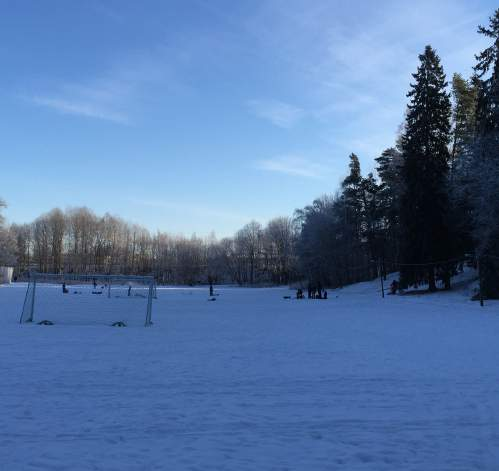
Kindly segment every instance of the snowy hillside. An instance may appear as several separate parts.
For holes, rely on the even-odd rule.
[[[50,299],[38,319],[57,317],[55,326],[18,325],[26,285],[0,286],[0,470],[29,470],[334,470],[496,470],[499,466],[499,303],[487,302],[484,308],[469,300],[466,284],[456,292],[380,298],[379,280],[330,292],[329,300],[283,299],[293,293],[285,289],[254,289],[220,288],[215,301],[208,301],[208,288],[158,288],[158,299],[154,301],[152,328],[139,327],[144,316],[138,300],[69,294],[65,299],[59,289],[39,287],[40,299]],[[98,319],[100,309],[114,319],[126,318],[133,324],[126,328],[111,328],[104,324],[84,325],[83,319]]]

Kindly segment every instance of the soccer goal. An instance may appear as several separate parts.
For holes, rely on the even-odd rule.
[[[148,326],[152,324],[151,320],[153,299],[156,298],[156,285],[153,276],[102,275],[86,274],[50,274],[31,272],[19,323],[74,324],[86,325],[101,324],[122,326],[142,324]]]

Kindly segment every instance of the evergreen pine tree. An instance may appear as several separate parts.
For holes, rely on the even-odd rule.
[[[457,73],[453,75],[452,86],[453,107],[452,116],[452,145],[450,159],[450,166],[452,174],[454,169],[468,154],[470,145],[473,140],[476,122],[475,118],[479,81],[476,76],[469,81],[465,80],[461,75]]]
[[[470,81],[466,80],[459,74],[454,74],[452,82],[452,96],[453,100],[452,121],[452,139],[450,155],[450,186],[451,222],[454,232],[454,238],[456,242],[456,251],[461,254],[473,252],[472,225],[472,210],[470,188],[470,178],[472,166],[472,154],[476,124],[475,116],[479,86],[479,79],[475,75]]]
[[[477,62],[475,70],[480,80],[480,85],[476,115],[476,137],[473,149],[473,174],[471,188],[473,199],[473,221],[477,255],[480,261],[482,286],[482,292],[487,297],[499,298],[499,266],[498,262],[499,250],[499,195],[497,189],[497,184],[499,180],[499,8],[490,19],[489,27],[479,26],[478,32],[483,35],[493,40],[493,44],[476,56]]]
[[[360,164],[359,160],[356,154],[352,153],[349,157],[350,161],[349,165],[350,173],[342,182],[343,198],[345,205],[345,224],[350,227],[351,234],[356,240],[360,240],[362,217],[362,201],[363,197],[362,192],[362,178]]]
[[[383,249],[381,211],[381,201],[379,197],[380,188],[373,174],[369,173],[366,177],[362,179],[362,222],[361,241],[367,245],[367,253],[370,270],[369,277],[372,278],[376,277],[378,273],[378,262],[382,261],[383,257]]]
[[[385,272],[391,269],[399,269],[393,263],[398,259],[399,251],[398,244],[400,204],[400,199],[402,188],[401,174],[402,168],[402,155],[400,151],[395,148],[388,148],[382,152],[380,156],[375,159],[377,163],[376,170],[380,180],[379,189],[377,196],[379,216],[380,220],[379,226],[380,238],[380,256],[382,260],[383,270]]]
[[[436,289],[435,274],[438,269],[447,287],[450,287],[449,267],[437,263],[448,259],[452,256],[450,235],[447,217],[449,207],[447,193],[447,184],[449,153],[451,105],[449,95],[446,91],[447,82],[439,58],[430,46],[426,46],[424,54],[419,56],[420,64],[417,71],[413,76],[415,80],[408,94],[409,101],[404,134],[402,138],[403,166],[402,172],[404,186],[400,209],[402,265],[401,272],[402,286],[427,279],[431,291]],[[422,268],[416,268],[417,264],[427,264]]]
[[[494,41],[492,45],[476,56],[477,62],[475,70],[479,78],[482,78],[477,111],[477,129],[478,137],[492,135],[499,131],[499,9],[497,9],[493,17],[490,18],[490,24],[488,28],[479,25],[478,32],[483,35],[490,38]],[[491,76],[484,78],[489,71]]]

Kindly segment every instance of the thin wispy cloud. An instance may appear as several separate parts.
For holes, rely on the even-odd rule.
[[[308,178],[319,179],[323,178],[327,172],[326,171],[323,165],[313,162],[308,159],[299,156],[289,155],[284,155],[268,159],[258,161],[255,163],[255,167],[260,170],[271,172],[279,173],[292,176],[296,176]]]
[[[47,108],[57,112],[63,114],[108,121],[118,124],[131,124],[130,109],[138,86],[137,82],[130,80],[120,71],[116,71],[100,78],[90,79],[79,82],[66,82],[55,84],[44,91],[38,91],[31,95],[23,94],[24,99],[35,105]]]
[[[190,231],[223,227],[229,232],[253,217],[260,218],[269,211],[285,214],[313,199],[318,194],[335,190],[335,185],[348,171],[348,155],[354,151],[359,157],[363,174],[373,169],[377,155],[396,142],[398,127],[404,121],[409,85],[418,64],[418,56],[429,42],[438,52],[449,80],[454,71],[469,77],[475,54],[484,48],[488,40],[475,33],[478,24],[485,24],[497,6],[490,0],[464,0],[418,1],[417,8],[412,0],[386,0],[362,3],[362,16],[358,7],[346,1],[268,0],[230,3],[195,0],[189,8],[182,1],[156,2],[154,9],[140,8],[137,3],[112,0],[88,0],[67,8],[57,8],[48,15],[42,6],[10,8],[15,16],[1,32],[13,46],[3,50],[2,90],[14,98],[12,107],[2,106],[4,118],[35,138],[18,145],[16,132],[6,137],[6,144],[21,160],[37,154],[39,132],[54,125],[50,119],[25,120],[26,106],[36,107],[37,114],[64,120],[76,131],[83,124],[87,139],[75,148],[75,153],[97,161],[100,169],[89,194],[118,193],[123,181],[134,181],[143,198],[142,185],[156,188],[153,201],[124,205],[123,212],[156,226],[156,221]],[[34,182],[38,173],[61,156],[52,148],[42,160],[30,162]],[[56,137],[61,153],[75,146],[74,133]],[[261,185],[258,192],[252,192],[264,176],[267,181],[282,180],[282,193],[276,198],[274,185]],[[15,26],[29,19],[41,27],[32,35]],[[80,174],[67,168],[63,181],[74,188]],[[136,171],[138,158],[144,167],[157,169],[149,179]],[[102,125],[111,131],[102,143]],[[104,180],[104,176],[118,174],[120,178]],[[75,161],[84,170],[91,166]],[[86,126],[91,119],[97,126]],[[55,138],[47,132],[46,140]]]
[[[301,108],[281,101],[273,100],[248,100],[247,105],[252,113],[258,117],[266,120],[270,122],[274,125],[283,128],[290,128],[297,124],[305,115],[305,111]]]
[[[476,2],[472,4],[463,0],[435,2],[422,0],[417,9],[407,0],[383,2],[383,6],[366,3],[364,15],[366,21],[360,21],[355,9],[341,8],[334,2],[317,2],[312,5],[304,0],[263,2],[252,16],[247,19],[246,28],[257,41],[263,56],[271,56],[272,64],[278,64],[276,80],[285,82],[287,77],[293,77],[293,85],[298,84],[297,95],[307,110],[307,118],[319,120],[321,126],[330,128],[324,131],[324,135],[338,133],[347,125],[357,135],[366,133],[371,141],[383,130],[393,136],[383,146],[393,145],[399,123],[402,119],[407,101],[406,95],[418,62],[418,56],[429,42],[438,50],[449,78],[454,71],[470,75],[473,54],[483,48],[483,39],[476,34],[476,26],[487,10]],[[368,150],[370,158],[379,151],[378,147]],[[394,111],[380,113],[380,106]],[[357,126],[350,126],[350,121],[357,121]],[[345,140],[348,136],[346,130],[342,133]]]
[[[140,51],[130,52],[127,56],[119,58],[114,64],[101,74],[78,81],[57,82],[41,87],[33,86],[36,90],[31,94],[26,92],[22,93],[23,98],[35,105],[45,107],[61,113],[109,121],[120,124],[129,124],[133,122],[133,115],[144,96],[159,84],[168,86],[171,92],[180,93],[184,92],[186,88],[176,77],[174,71],[174,63],[178,66],[183,59],[168,46],[158,46],[148,51]]]
[[[29,100],[33,103],[40,106],[49,108],[63,114],[77,115],[92,118],[109,121],[121,124],[129,124],[129,118],[123,114],[109,110],[104,109],[91,102],[83,102],[71,101],[59,98],[46,96],[34,96]]]

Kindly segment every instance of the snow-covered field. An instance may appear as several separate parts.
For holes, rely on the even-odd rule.
[[[51,299],[34,319],[58,319],[54,326],[18,325],[26,285],[0,286],[0,469],[5,471],[54,470],[377,470],[499,470],[499,304],[489,303],[483,308],[469,300],[466,291],[419,296],[379,296],[376,283],[364,283],[330,293],[329,300],[287,300],[290,290],[221,288],[216,301],[208,301],[208,288],[158,289],[158,299],[154,301],[152,327],[144,328],[145,300],[69,294],[64,299],[60,289],[38,287],[40,299]],[[99,316],[101,311],[114,320],[125,319],[131,324],[126,328],[110,328]],[[84,325],[87,312],[90,325]]]

